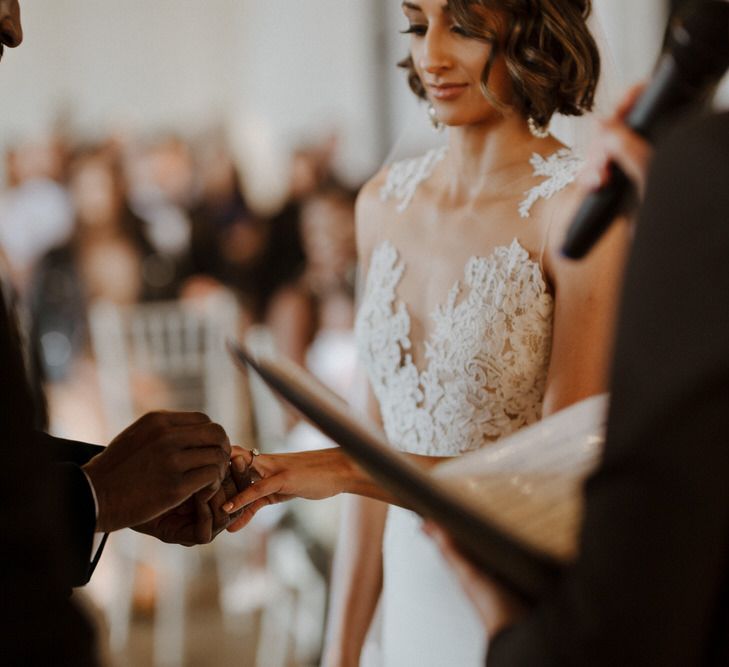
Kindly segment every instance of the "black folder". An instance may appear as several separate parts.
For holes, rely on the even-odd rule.
[[[526,603],[535,603],[559,578],[566,563],[525,543],[482,517],[454,494],[449,488],[420,469],[388,445],[384,434],[371,424],[355,415],[344,401],[303,369],[289,360],[254,354],[243,346],[230,342],[229,349],[236,363],[243,369],[252,368],[273,391],[302,414],[304,418],[336,443],[379,483],[402,500],[405,506],[446,528],[459,548],[473,563],[502,584]]]

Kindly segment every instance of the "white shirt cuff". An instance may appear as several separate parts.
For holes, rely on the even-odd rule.
[[[81,469],[87,481],[93,497],[95,510],[95,518],[98,522],[99,512],[99,506],[96,491],[92,482],[90,478],[86,472],[82,467]]]

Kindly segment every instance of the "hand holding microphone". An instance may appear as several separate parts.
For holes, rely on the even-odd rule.
[[[586,163],[581,173],[579,180],[584,189],[590,192],[597,191],[608,185],[611,179],[614,164],[625,173],[638,192],[639,200],[643,198],[648,167],[653,154],[653,147],[648,141],[626,126],[625,119],[647,86],[643,83],[635,86],[629,90],[612,117],[599,121],[599,127],[587,155]]]
[[[723,0],[710,0],[703,3],[685,20],[673,26],[667,51],[661,59],[652,80],[639,97],[627,101],[623,110],[626,126],[636,134],[649,141],[653,139],[657,126],[673,114],[700,100],[721,77],[729,66],[729,4]],[[588,195],[572,222],[562,249],[564,255],[575,260],[584,257],[624,208],[632,189],[630,175],[631,167],[635,166],[633,175],[644,172],[639,159],[636,165],[624,161],[623,166],[628,168],[628,173],[613,163],[599,171],[602,187]],[[646,145],[620,146],[621,140],[629,143],[637,138],[614,119],[612,128],[608,125],[605,142],[613,141],[614,155],[643,155],[643,160],[647,161],[648,149]]]

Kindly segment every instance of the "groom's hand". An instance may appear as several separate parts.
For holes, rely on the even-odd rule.
[[[211,513],[207,503],[200,501],[197,497],[193,496],[178,506],[147,522],[133,527],[136,531],[153,536],[164,542],[186,546],[209,543],[212,538],[211,523],[209,519]]]
[[[228,473],[214,497],[206,502],[199,494],[151,521],[134,527],[136,531],[153,536],[164,542],[189,546],[207,544],[232,523],[243,511],[230,515],[221,507],[241,490],[236,485],[232,476]]]
[[[148,526],[156,520],[158,530],[166,535],[182,529],[190,520],[190,508],[194,509],[194,516],[203,515],[198,521],[198,531],[207,519],[202,505],[213,499],[220,490],[223,481],[229,473],[230,444],[224,429],[200,413],[156,412],[144,416],[124,431],[100,454],[83,466],[95,490],[99,506],[97,531],[108,532],[131,526]]]

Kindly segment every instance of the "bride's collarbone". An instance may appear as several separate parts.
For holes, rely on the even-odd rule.
[[[434,256],[457,256],[461,254],[457,250],[462,247],[470,256],[482,256],[489,253],[491,249],[510,244],[516,239],[530,254],[534,254],[541,245],[544,227],[542,216],[536,215],[528,219],[520,218],[511,200],[505,200],[488,207],[464,207],[456,209],[440,206],[434,202],[425,200],[414,202],[408,210],[392,218],[383,229],[384,234],[401,254],[418,257],[422,256],[426,263]]]

